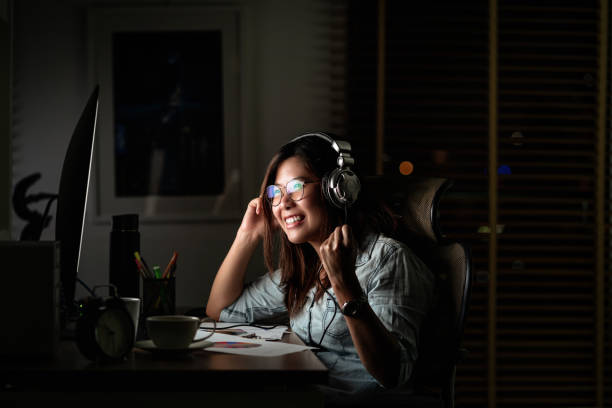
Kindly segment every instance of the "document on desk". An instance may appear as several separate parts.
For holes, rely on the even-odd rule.
[[[228,334],[267,340],[281,340],[282,336],[288,329],[288,327],[284,325],[258,325],[254,326],[247,323],[242,324],[238,323],[224,322],[217,322],[216,325],[217,333]],[[209,322],[204,322],[200,325],[200,329],[194,340],[198,340],[203,338],[208,334],[207,331],[213,329],[213,323]]]
[[[215,333],[206,340],[215,343],[204,350],[209,351],[252,356],[269,357],[275,357],[311,349],[314,349],[314,347],[305,346],[275,341],[269,341],[219,333]]]

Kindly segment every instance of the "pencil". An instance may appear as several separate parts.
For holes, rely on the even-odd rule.
[[[173,251],[173,254],[167,266],[164,271],[163,275],[161,276],[164,278],[169,278],[171,273],[174,272],[175,268],[176,260],[179,254],[175,251]]]
[[[145,271],[149,277],[153,278],[153,275],[151,271],[143,257],[142,257],[138,251],[135,251],[134,254],[135,256],[143,266]]]
[[[146,279],[147,277],[147,276],[142,266],[136,257],[135,256],[134,260],[138,270],[143,279]]]
[[[172,266],[170,273],[172,277],[175,277],[177,265],[177,261],[175,260],[174,264]]]
[[[175,277],[177,267],[178,257],[178,252],[177,255],[172,266],[169,274],[173,277]]]

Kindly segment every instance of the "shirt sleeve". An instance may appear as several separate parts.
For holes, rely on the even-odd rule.
[[[368,295],[368,302],[385,327],[397,338],[400,346],[400,368],[398,385],[404,385],[410,378],[415,361],[417,357],[419,330],[423,319],[429,309],[433,294],[434,280],[433,275],[421,260],[409,249],[402,245],[386,245],[386,253],[382,255],[380,263],[368,281],[367,289]]]
[[[243,292],[235,302],[222,310],[220,316],[220,321],[233,322],[246,322],[250,323],[258,321],[265,321],[281,319],[287,317],[287,309],[284,302],[284,292],[280,284],[280,270],[277,270],[272,273],[268,273],[245,285]]]

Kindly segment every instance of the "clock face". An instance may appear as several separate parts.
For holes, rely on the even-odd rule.
[[[110,308],[102,312],[97,321],[95,329],[95,339],[103,353],[109,357],[114,358],[119,358],[126,354],[133,347],[134,329],[133,324],[129,315],[123,310]]]

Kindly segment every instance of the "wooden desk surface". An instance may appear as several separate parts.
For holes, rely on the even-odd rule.
[[[254,357],[212,352],[200,350],[178,356],[162,356],[139,349],[134,349],[124,361],[101,363],[91,362],[81,355],[73,341],[61,341],[57,356],[51,360],[0,362],[0,379],[5,387],[21,390],[60,390],[99,391],[102,383],[104,390],[128,391],[153,390],[162,384],[165,389],[174,391],[185,390],[213,391],[236,390],[238,383],[241,390],[277,390],[301,388],[314,384],[325,384],[327,380],[327,369],[311,351],[293,353],[278,357]],[[283,341],[302,344],[296,334],[285,334]]]

